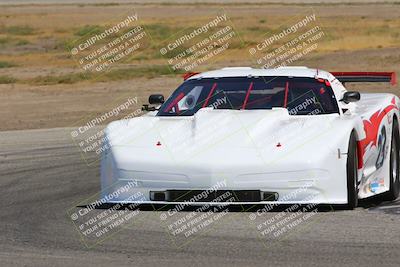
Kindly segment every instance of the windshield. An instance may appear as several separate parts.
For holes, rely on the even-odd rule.
[[[290,115],[310,115],[338,113],[338,106],[331,87],[327,81],[320,79],[297,77],[230,77],[228,78],[218,78],[192,79],[185,82],[179,87],[175,91],[167,101],[161,106],[157,116],[190,116],[196,113],[200,108],[207,107],[212,107],[215,109],[244,109],[248,110],[261,109],[271,109],[275,107],[287,108]]]

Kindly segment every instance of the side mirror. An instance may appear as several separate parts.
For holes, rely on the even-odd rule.
[[[360,93],[356,91],[347,91],[349,92],[345,92],[342,99],[339,101],[342,101],[347,104],[351,102],[356,102],[360,100]]]
[[[160,94],[152,94],[154,95],[150,95],[148,100],[149,104],[163,104],[164,102],[164,96]]]

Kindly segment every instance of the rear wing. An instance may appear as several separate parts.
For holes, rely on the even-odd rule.
[[[343,83],[350,82],[390,82],[392,86],[393,85],[396,85],[397,81],[396,73],[394,72],[331,72],[332,75],[336,77],[339,81]]]
[[[188,73],[184,73],[183,76],[182,75],[184,81],[185,81],[191,77],[200,73],[201,72],[186,72]]]

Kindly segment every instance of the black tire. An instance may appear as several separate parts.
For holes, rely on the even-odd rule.
[[[357,177],[358,171],[358,163],[357,144],[355,135],[354,130],[350,136],[347,157],[347,204],[346,208],[351,210],[357,207],[358,203],[358,181]]]
[[[389,191],[385,194],[384,199],[385,200],[392,201],[397,199],[399,195],[400,188],[399,167],[399,128],[398,123],[396,119],[393,119],[393,125],[391,142],[390,151],[390,184]]]

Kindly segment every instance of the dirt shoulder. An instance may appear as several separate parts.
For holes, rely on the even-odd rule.
[[[197,27],[219,11],[223,10],[229,17],[242,40],[238,42],[231,52],[217,60],[208,62],[194,71],[201,71],[205,69],[215,69],[226,66],[258,66],[249,54],[248,47],[255,45],[284,25],[288,25],[297,20],[292,17],[315,12],[319,23],[325,34],[316,50],[291,65],[300,65],[332,71],[395,71],[400,74],[400,19],[398,15],[400,11],[400,4],[350,4],[284,5],[261,3],[214,4],[188,3],[183,4],[147,3],[127,4],[121,3],[105,5],[83,4],[53,5],[51,0],[44,5],[4,5],[0,12],[0,131],[5,130],[65,127],[83,124],[90,119],[108,112],[128,99],[133,98],[138,101],[125,112],[138,110],[151,93],[162,93],[167,97],[182,81],[181,75],[166,72],[167,60],[159,55],[159,45],[182,29]],[[82,77],[82,71],[73,59],[67,47],[70,42],[93,30],[102,30],[119,19],[130,10],[136,11],[153,41],[145,53],[131,58],[122,64],[117,64],[115,71],[106,73],[99,80]],[[377,84],[350,86],[360,91],[379,92],[389,92],[400,95],[400,87]]]
[[[82,125],[94,118],[110,111],[128,100],[137,98],[137,103],[130,106],[126,112],[133,112],[146,103],[149,95],[153,93],[161,93],[167,96],[183,81],[180,75],[174,76],[164,76],[153,78],[141,78],[123,81],[93,83],[87,82],[75,84],[65,84],[42,86],[34,86],[19,84],[0,84],[0,130],[32,129],[43,128],[65,127]],[[340,52],[319,56],[310,57],[307,61],[302,61],[302,65],[324,69],[331,71],[349,70],[394,71],[400,73],[400,64],[395,64],[400,58],[400,49],[381,49],[350,52]],[[400,87],[386,84],[353,84],[347,88],[367,92],[386,92],[400,95]],[[244,67],[248,62],[243,62]],[[118,116],[124,116],[125,112]]]
[[[143,103],[147,102],[148,95],[152,93],[161,92],[168,95],[172,89],[177,87],[181,81],[181,77],[175,78],[138,79],[119,82],[97,83],[93,84],[89,83],[84,83],[77,85],[32,86],[20,85],[0,85],[0,130],[32,129],[43,128],[65,127],[79,125],[84,125],[88,121],[110,111],[131,99],[137,99],[137,103],[130,105],[128,110],[118,116],[120,117],[127,113],[133,112],[140,108]]]

